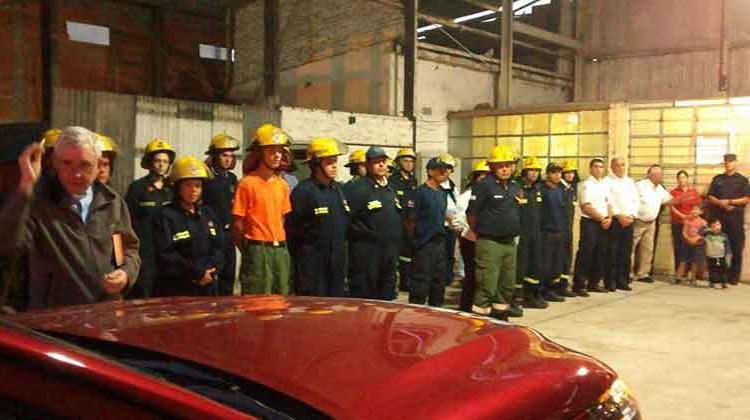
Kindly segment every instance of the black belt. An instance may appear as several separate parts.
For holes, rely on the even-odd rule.
[[[285,248],[286,246],[286,242],[284,241],[260,241],[256,240],[246,239],[247,243],[250,244],[259,245],[263,245],[272,247],[277,248]]]

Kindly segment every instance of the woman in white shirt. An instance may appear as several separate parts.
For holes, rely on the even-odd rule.
[[[463,229],[461,233],[460,241],[459,245],[464,265],[464,276],[462,282],[462,290],[460,304],[460,310],[470,312],[473,304],[475,288],[475,243],[477,239],[476,234],[470,229],[466,220],[466,211],[468,207],[470,199],[473,193],[473,187],[485,177],[489,174],[490,170],[486,160],[482,160],[474,165],[466,190],[458,197],[457,204],[457,217],[453,223],[462,225]]]

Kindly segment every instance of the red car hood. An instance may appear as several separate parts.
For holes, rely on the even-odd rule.
[[[535,331],[460,313],[392,303],[350,299],[258,296],[219,298],[179,298],[107,303],[16,315],[8,319],[34,329],[75,335],[115,342],[159,352],[215,368],[268,386],[305,402],[336,418],[462,418],[564,419],[575,417],[593,404],[615,379],[615,373],[604,364],[588,356],[571,351],[545,338]]]

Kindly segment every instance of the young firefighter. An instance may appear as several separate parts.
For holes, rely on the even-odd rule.
[[[291,194],[292,211],[289,222],[290,230],[289,235],[292,239],[295,270],[294,284],[296,295],[341,297],[345,295],[345,280],[347,269],[347,246],[346,239],[348,224],[348,205],[341,188],[340,184],[336,182],[338,157],[343,153],[343,147],[333,138],[316,138],[308,145],[306,162],[311,170],[311,177],[301,181]]]
[[[256,131],[244,169],[248,171],[239,183],[235,196],[232,212],[233,217],[232,232],[234,243],[242,252],[240,279],[243,294],[277,294],[288,295],[290,291],[290,278],[291,262],[286,243],[286,233],[284,227],[284,218],[291,210],[289,186],[279,174],[284,147],[289,145],[290,141],[289,137],[283,130],[270,124],[264,124]]]
[[[416,158],[416,154],[410,149],[405,148],[398,151],[394,162],[398,167],[394,174],[389,177],[389,182],[395,190],[400,203],[403,209],[410,210],[413,206],[414,201],[413,194],[417,187],[417,181],[414,173]],[[414,245],[409,237],[405,235],[403,240],[402,247],[398,260],[399,286],[399,290],[404,291],[409,291],[412,274],[412,261]]]
[[[151,297],[157,272],[157,266],[154,236],[154,227],[155,221],[162,207],[170,203],[173,197],[173,190],[165,180],[175,159],[175,151],[169,143],[160,139],[154,139],[146,146],[144,155],[141,161],[141,167],[149,171],[147,175],[132,182],[128,188],[125,198],[131,215],[133,227],[140,240],[140,247],[139,251],[142,262],[137,282],[132,290],[131,297],[142,298]]]
[[[445,288],[446,252],[446,237],[448,233],[444,227],[444,223],[446,219],[446,193],[440,186],[448,177],[449,169],[453,166],[437,157],[429,160],[426,167],[429,178],[425,183],[419,186],[413,194],[414,208],[410,216],[408,225],[413,227],[414,261],[409,298],[409,303],[422,304],[429,303],[430,306],[439,307],[443,305]]]
[[[563,168],[555,163],[549,163],[546,170],[546,179],[541,188],[542,199],[541,218],[541,248],[542,256],[541,281],[541,295],[545,300],[559,302],[565,300],[555,292],[559,289],[559,280],[564,268],[564,253],[560,251],[564,248],[566,236],[565,229],[566,220],[564,191],[561,182],[561,172]]]
[[[720,283],[722,288],[726,288],[729,280],[729,268],[732,256],[731,249],[731,244],[726,234],[722,232],[721,220],[715,219],[709,222],[709,229],[705,234],[705,245],[706,261],[709,273],[709,281],[712,288]]]
[[[112,138],[102,135],[98,135],[102,149],[102,156],[99,161],[98,170],[97,181],[108,185],[110,184],[110,180],[114,172],[114,168],[117,155],[117,145]]]
[[[224,245],[221,223],[212,210],[201,203],[204,184],[211,176],[206,165],[195,157],[186,156],[176,160],[169,178],[175,189],[175,196],[172,202],[163,208],[157,219],[155,229],[155,238],[159,275],[154,284],[154,296],[214,296],[218,294],[218,274],[223,267]]]
[[[236,175],[232,172],[236,164],[236,152],[241,148],[238,140],[224,133],[220,133],[212,137],[207,153],[208,157],[208,164],[212,177],[204,183],[203,196],[203,201],[206,206],[210,207],[218,219],[224,242],[224,251],[223,266],[218,275],[218,289],[219,295],[226,296],[232,295],[234,290],[236,267],[236,249],[231,237],[232,207],[234,196],[238,182]]]
[[[350,153],[348,163],[343,166],[348,167],[351,179],[342,185],[345,194],[349,189],[359,179],[366,176],[366,164],[365,166],[366,158],[366,150],[356,150]]]
[[[403,229],[402,210],[394,189],[388,182],[387,154],[381,147],[370,147],[366,153],[367,176],[359,179],[347,191],[347,197],[351,210],[349,233],[350,264],[348,277],[351,297],[391,300],[396,299],[396,264],[403,237]]]
[[[539,180],[542,165],[536,157],[529,157],[524,159],[521,177],[518,181],[521,185],[523,199],[521,203],[521,232],[517,255],[517,265],[516,288],[519,292],[518,284],[522,284],[523,308],[544,309],[549,305],[541,295],[540,285],[541,251],[541,210],[543,202]],[[562,300],[556,295],[549,295],[558,301]]]
[[[476,290],[472,312],[483,315],[489,315],[506,321],[510,313],[510,306],[515,290],[516,268],[516,248],[515,237],[521,233],[520,211],[519,204],[521,192],[520,187],[511,179],[514,157],[510,150],[503,146],[496,146],[492,151],[487,161],[490,167],[491,174],[477,184],[475,193],[470,200],[467,215],[468,224],[478,237],[476,244]]]

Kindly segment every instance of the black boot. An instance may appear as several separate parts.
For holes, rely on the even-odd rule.
[[[541,295],[543,299],[549,302],[564,302],[565,298],[557,294],[553,289],[543,288],[541,292]]]

